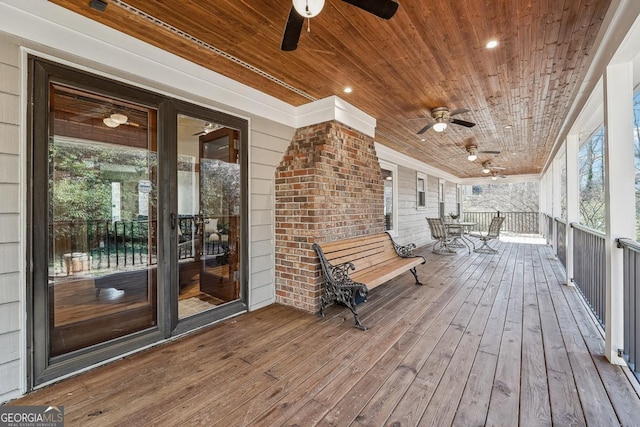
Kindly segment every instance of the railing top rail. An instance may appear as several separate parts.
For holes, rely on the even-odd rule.
[[[555,222],[556,221],[564,224],[567,225],[567,221],[563,218],[559,217],[554,217]]]
[[[617,247],[620,248],[627,248],[640,253],[640,243],[632,239],[626,238],[616,238]]]
[[[581,224],[574,222],[573,222],[569,224],[571,227],[599,237],[605,238],[607,236],[604,232],[590,228]]]

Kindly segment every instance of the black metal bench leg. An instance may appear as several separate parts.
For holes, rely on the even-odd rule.
[[[321,304],[319,309],[316,313],[317,316],[324,318],[325,316],[325,310],[328,305],[329,302],[325,295],[324,294],[321,298]]]
[[[369,329],[368,327],[364,326],[361,322],[359,318],[359,315],[356,310],[355,304],[351,303],[347,305],[349,309],[350,309],[354,316],[355,326],[357,328],[365,331]]]
[[[410,269],[410,271],[413,275],[416,281],[416,284],[419,285],[423,285],[419,280],[417,273],[416,267],[414,267]]]

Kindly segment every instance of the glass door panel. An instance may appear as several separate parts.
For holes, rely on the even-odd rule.
[[[178,313],[180,319],[200,313],[240,298],[239,264],[240,260],[240,168],[236,146],[237,131],[220,125],[184,115],[178,115],[178,266],[179,270]]]
[[[156,110],[61,84],[54,83],[49,86],[50,106],[48,181],[48,255],[49,357],[55,357],[152,327],[157,324],[156,280],[157,246],[157,187]]]

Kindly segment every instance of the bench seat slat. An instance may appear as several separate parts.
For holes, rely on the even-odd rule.
[[[318,314],[324,316],[324,308],[331,302],[335,301],[343,304],[350,308],[354,315],[356,326],[362,329],[367,329],[360,322],[355,306],[357,294],[366,297],[367,291],[390,280],[407,271],[411,271],[415,278],[416,284],[420,284],[415,267],[426,262],[423,256],[412,257],[410,247],[404,247],[398,250],[405,255],[400,256],[396,249],[396,245],[389,234],[385,233],[363,236],[321,244],[317,243],[313,245],[319,256],[325,276],[324,287],[324,294]],[[355,269],[351,270],[348,263],[352,264]]]
[[[391,260],[382,264],[375,268],[364,269],[360,271],[356,270],[350,275],[353,280],[357,282],[365,283],[369,289],[372,289],[409,270],[409,269],[421,264],[423,260],[419,258],[400,258],[396,260]]]

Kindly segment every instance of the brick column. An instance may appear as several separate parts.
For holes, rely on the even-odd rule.
[[[275,196],[276,200],[276,246],[275,250],[276,278],[276,302],[315,312],[319,306],[321,291],[321,273],[318,259],[311,246],[315,242],[326,242],[384,231],[384,187],[373,139],[336,121],[331,121],[298,129],[276,172]]]

